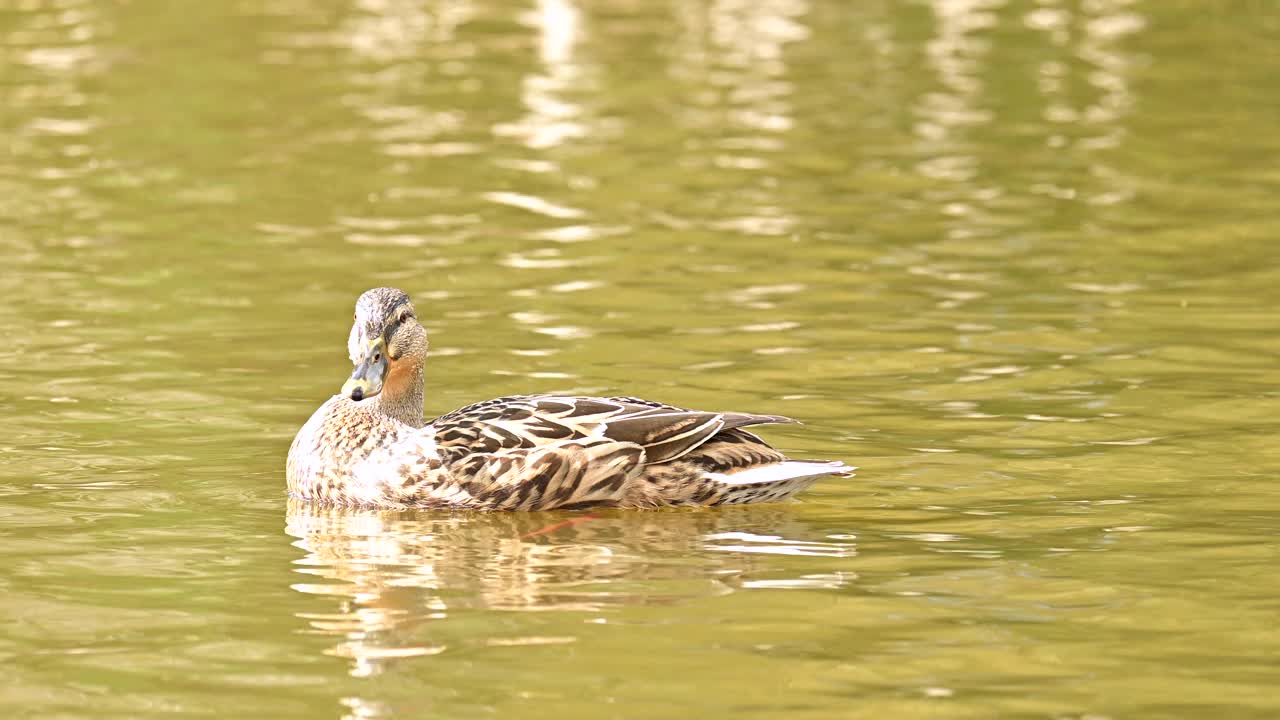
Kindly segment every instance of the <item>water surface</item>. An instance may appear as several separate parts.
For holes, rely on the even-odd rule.
[[[439,717],[1268,718],[1278,714],[1280,393],[1277,37],[1280,13],[1267,4],[1059,0],[573,2],[353,0],[191,3],[30,0],[0,5],[0,399],[2,712],[9,717]],[[296,428],[343,381],[349,308],[362,289],[390,283],[412,293],[432,338],[428,414],[509,392],[630,393],[697,407],[789,414],[805,423],[765,431],[792,454],[859,464],[858,478],[826,482],[792,505],[643,513],[493,515],[323,510],[285,502],[283,456]]]

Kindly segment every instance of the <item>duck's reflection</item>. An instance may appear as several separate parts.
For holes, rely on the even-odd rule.
[[[421,624],[462,615],[475,619],[474,611],[559,611],[587,615],[574,622],[607,622],[608,610],[622,606],[666,604],[753,588],[828,588],[842,586],[851,576],[837,572],[808,573],[812,559],[792,573],[776,555],[846,557],[855,553],[852,536],[820,536],[798,518],[794,505],[746,506],[705,511],[562,513],[454,513],[326,508],[290,500],[286,531],[307,554],[296,562],[307,579],[291,586],[299,592],[336,597],[340,602],[333,612],[300,614],[313,631],[342,638],[328,653],[353,659],[353,675],[372,675],[386,659],[438,654],[447,650],[451,639],[469,644],[487,642],[456,627],[441,633],[412,632]],[[572,642],[572,638],[520,638],[521,643]]]

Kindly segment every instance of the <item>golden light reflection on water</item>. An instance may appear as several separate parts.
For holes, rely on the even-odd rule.
[[[110,68],[110,55],[102,49],[111,32],[110,23],[92,3],[74,3],[66,7],[36,3],[18,18],[18,25],[5,33],[0,56],[11,72],[30,73],[37,81],[4,84],[3,103],[19,122],[15,127],[6,122],[5,151],[0,163],[0,216],[21,220],[32,219],[45,212],[59,212],[87,220],[103,212],[82,186],[87,177],[110,170],[110,160],[97,148],[96,136],[103,123],[94,102],[93,82]],[[101,245],[101,238],[78,236],[45,239],[45,243],[73,249]],[[5,244],[24,242],[22,234],[6,233]]]
[[[856,538],[844,534],[818,542],[737,529],[763,527],[807,536],[806,528],[785,505],[718,512],[607,513],[600,516],[557,513],[511,514],[447,514],[322,508],[290,500],[286,530],[307,555],[296,561],[297,571],[310,579],[290,586],[299,592],[340,599],[340,612],[300,614],[314,632],[343,638],[326,652],[353,660],[352,673],[363,677],[379,671],[382,661],[449,652],[448,643],[430,643],[430,622],[461,621],[476,610],[575,613],[583,622],[608,623],[620,607],[677,605],[750,588],[795,589],[837,589],[856,577],[844,572],[753,579],[760,566],[755,556],[853,557]],[[571,642],[573,637],[518,637],[467,638],[464,643],[509,646]],[[699,560],[690,562],[690,553],[704,553]]]
[[[527,107],[527,115],[516,122],[496,124],[492,130],[497,137],[516,137],[532,150],[556,147],[586,136],[591,124],[584,116],[586,109],[572,100],[573,94],[591,91],[594,80],[591,71],[575,62],[574,53],[581,32],[581,12],[571,0],[538,0],[536,10],[524,15],[523,21],[539,33],[539,58],[545,69],[543,73],[526,75],[521,82],[520,100]]]

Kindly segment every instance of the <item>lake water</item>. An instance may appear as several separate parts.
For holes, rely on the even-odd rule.
[[[243,0],[228,2],[0,1],[0,580],[0,713],[7,717],[518,718],[1270,718],[1280,716],[1280,84],[1280,11],[1273,2],[1156,0],[709,1]],[[355,296],[376,284],[410,291],[432,336],[427,413],[514,392],[628,393],[695,407],[787,414],[805,422],[763,433],[795,456],[848,460],[858,477],[826,481],[792,504],[689,511],[516,515],[341,511],[287,504],[283,457],[297,427],[350,373],[344,343]]]

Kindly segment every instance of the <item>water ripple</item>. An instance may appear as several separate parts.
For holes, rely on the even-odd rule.
[[[570,219],[582,217],[585,213],[581,210],[556,204],[538,197],[521,193],[504,191],[484,192],[483,197],[492,202],[517,208],[556,219]]]

